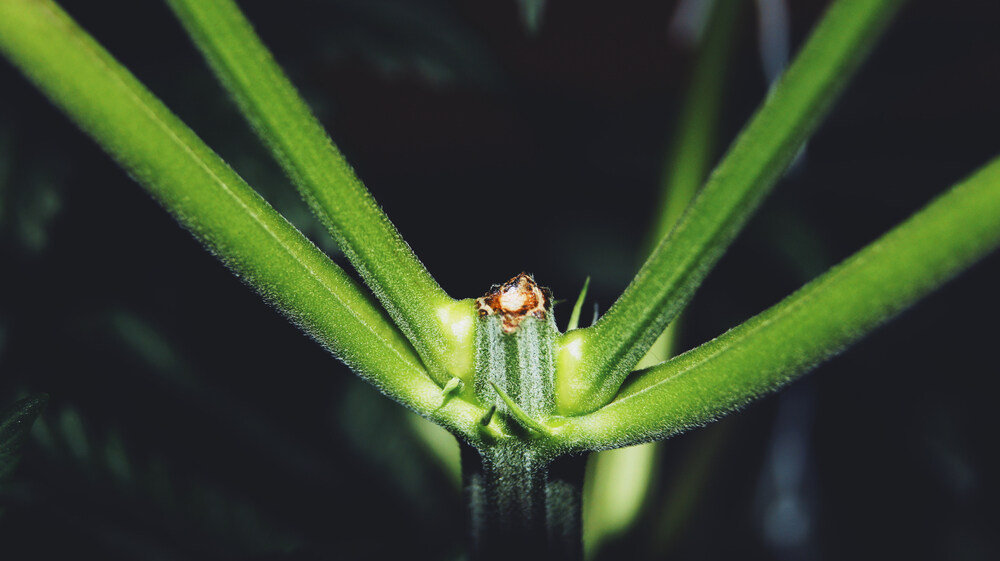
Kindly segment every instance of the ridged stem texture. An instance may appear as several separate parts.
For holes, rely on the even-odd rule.
[[[582,553],[581,501],[584,463],[582,458],[554,459],[545,422],[553,410],[553,346],[557,332],[551,313],[544,319],[526,318],[511,332],[505,331],[497,315],[478,318],[476,330],[476,394],[480,401],[496,409],[488,423],[501,425],[505,436],[489,442],[478,450],[465,449],[462,456],[463,476],[472,523],[472,559],[501,560],[522,554],[567,561],[579,559]]]

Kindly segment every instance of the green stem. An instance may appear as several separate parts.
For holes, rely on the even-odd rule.
[[[550,423],[558,439],[571,450],[610,448],[663,438],[712,420],[784,385],[865,335],[1000,246],[1000,158],[996,159],[897,227],[773,307],[715,339],[661,365],[637,373],[613,402],[591,414],[565,419],[561,427]]]
[[[584,456],[564,457],[554,461],[523,443],[510,442],[478,450],[464,445],[462,452],[463,485],[471,522],[471,559],[478,561],[508,561],[512,559],[545,559],[555,561],[574,561],[582,558],[581,509],[584,462]]]
[[[682,104],[677,132],[672,142],[661,184],[661,197],[655,222],[642,255],[648,255],[676,224],[704,181],[716,148],[716,135],[723,97],[726,72],[737,28],[738,18],[744,3],[739,0],[716,0],[713,4],[710,17],[700,43],[690,84]],[[635,367],[644,368],[666,360],[674,354],[681,316],[678,315],[655,340]]]
[[[578,560],[582,552],[580,511],[584,463],[582,457],[553,461],[551,433],[544,421],[551,417],[553,406],[553,344],[558,332],[550,312],[544,319],[525,317],[510,331],[505,330],[500,315],[490,315],[478,319],[476,329],[476,368],[475,391],[479,401],[496,408],[496,412],[486,424],[499,426],[504,436],[486,442],[477,450],[465,448],[462,458],[464,480],[472,523],[472,551],[474,560],[505,560],[520,557]]]
[[[394,399],[475,442],[482,435],[477,424],[483,410],[462,399],[450,399],[443,406],[440,388],[429,377],[414,350],[365,291],[262,199],[242,179],[133,76],[53,2],[45,0],[5,0],[0,3],[0,50],[55,104],[99,144],[207,248],[267,300],[359,374]]]
[[[716,156],[716,133],[722,104],[728,64],[737,32],[738,17],[746,3],[739,0],[716,0],[712,5],[710,16],[701,35],[690,81],[679,113],[680,117],[665,163],[660,189],[661,197],[656,216],[641,255],[646,256],[673,228],[705,179],[712,159]],[[660,452],[660,442],[645,445],[594,453],[589,463],[585,507],[587,556],[599,551],[603,543],[626,531],[638,518],[642,511]],[[683,315],[678,315],[664,330],[635,367],[643,368],[663,362],[674,355]]]
[[[517,424],[524,424],[518,417],[527,416],[534,420],[526,429],[551,416],[554,404],[553,391],[553,345],[557,332],[551,313],[544,321],[528,317],[511,333],[503,332],[499,316],[489,316],[478,319],[476,331],[477,359],[476,364],[475,394],[481,403],[494,405]],[[512,402],[516,409],[508,406],[507,401]],[[547,430],[541,430],[539,434],[547,434]]]
[[[557,408],[560,414],[575,415],[595,410],[612,399],[625,378],[672,319],[677,316],[710,269],[714,265],[817,126],[903,0],[839,0],[830,7],[803,48],[732,146],[672,233],[658,245],[622,296],[594,326],[564,334],[558,364]]]
[[[434,280],[361,182],[234,2],[230,0],[170,0],[169,4],[257,134],[272,152],[305,199],[328,228],[345,254],[419,353],[432,376],[442,386],[453,376],[469,381],[472,372],[471,327],[472,309],[467,306],[455,311],[456,304]],[[454,330],[457,321],[466,326],[465,330]]]
[[[657,209],[656,220],[643,255],[649,255],[657,245],[674,227],[704,181],[716,152],[716,136],[723,98],[725,77],[741,10],[745,3],[740,0],[715,0],[695,60],[689,86],[680,109],[676,134],[671,142],[661,183],[661,196]]]

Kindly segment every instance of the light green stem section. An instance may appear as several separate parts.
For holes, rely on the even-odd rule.
[[[477,319],[476,335],[477,357],[474,390],[481,403],[495,405],[502,414],[501,421],[508,419],[525,429],[534,431],[534,437],[548,437],[550,432],[542,422],[551,415],[553,404],[552,386],[553,382],[553,342],[558,332],[551,313],[545,319],[525,318],[511,334],[502,330],[500,316],[492,315]]]
[[[614,305],[593,327],[564,334],[557,369],[557,411],[566,416],[595,410],[613,398],[624,379],[672,319],[678,315],[698,285],[738,233],[820,121],[895,12],[902,0],[839,0],[830,7],[795,60],[730,149],[672,233],[658,245],[630,285]]]
[[[417,350],[434,379],[443,386],[454,375],[470,382],[473,363],[471,306],[457,306],[433,279],[360,181],[234,2],[230,0],[169,0],[169,4],[256,132],[269,148],[314,211],[329,229],[343,251]],[[456,322],[468,329],[454,329]]]
[[[651,443],[642,445],[602,451],[591,454],[588,459],[587,474],[583,491],[583,525],[585,557],[590,560],[606,542],[627,532],[637,520],[648,497],[660,443]]]
[[[582,485],[582,458],[564,459],[561,464],[573,466],[569,473],[552,465],[553,451],[559,448],[545,422],[552,411],[553,343],[558,332],[552,314],[548,313],[544,319],[526,316],[512,332],[504,331],[499,315],[485,316],[477,320],[476,333],[477,350],[475,392],[481,403],[493,405],[497,411],[486,424],[504,431],[508,435],[494,440],[474,454],[467,450],[463,453],[464,484],[472,513],[473,559],[498,560],[524,555],[554,559],[578,559],[581,548],[580,492]]]
[[[612,403],[591,414],[569,418],[554,430],[556,437],[573,450],[617,447],[658,439],[710,421],[776,389],[830,357],[885,322],[1000,245],[1000,157],[876,241],[771,308],[717,338],[662,365],[639,372]]]
[[[441,389],[427,376],[418,356],[372,300],[347,275],[276,212],[188,128],[54,3],[44,0],[3,0],[0,4],[0,49],[29,79],[121,165],[217,257],[272,304],[362,376],[396,400],[473,441],[481,434],[475,427],[482,410],[461,399],[451,399],[442,407]]]

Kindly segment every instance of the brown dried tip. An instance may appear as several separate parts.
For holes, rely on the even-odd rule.
[[[539,287],[530,275],[522,273],[501,285],[496,285],[485,295],[476,301],[480,317],[497,314],[501,315],[502,330],[508,334],[514,332],[524,318],[530,316],[544,320],[551,303],[551,294],[547,288]]]

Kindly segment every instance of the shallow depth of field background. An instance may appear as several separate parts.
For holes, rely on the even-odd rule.
[[[379,395],[268,307],[208,254],[97,148],[3,61],[0,71],[0,410],[27,392],[47,392],[52,399],[12,481],[0,491],[0,558],[15,560],[75,554],[104,559],[165,559],[459,558],[465,514],[455,484],[413,436],[404,411]],[[589,274],[593,299],[605,311],[634,273],[692,58],[691,45],[669,31],[675,2],[549,2],[537,35],[526,32],[513,2],[313,0],[285,4],[240,2],[386,212],[441,284],[454,297],[472,297],[524,270],[569,302]],[[851,350],[784,390],[709,428],[677,437],[662,446],[641,523],[602,550],[601,559],[838,559],[859,557],[997,559],[994,395],[987,390],[997,376],[1000,256],[994,255]],[[827,119],[796,169],[779,186],[699,291],[686,314],[681,348],[691,348],[757,313],[885,231],[1000,151],[1000,4],[986,0],[947,2],[912,1]],[[237,114],[165,7],[158,2],[65,1],[67,10],[289,218],[331,253],[336,250]],[[746,10],[732,58],[719,135],[719,154],[767,92],[753,16]],[[791,44],[799,46],[826,2],[791,2]],[[569,303],[555,309],[560,327],[568,319]]]

